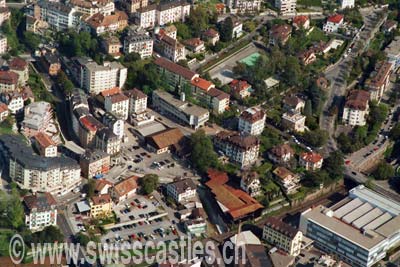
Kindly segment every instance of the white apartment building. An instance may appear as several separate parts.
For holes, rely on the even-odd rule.
[[[156,26],[156,12],[157,6],[158,5],[154,4],[139,9],[134,13],[135,23],[140,27],[146,29],[148,28],[152,28]]]
[[[340,5],[341,9],[350,8],[354,8],[355,6],[355,0],[340,0]]]
[[[259,135],[263,132],[265,125],[266,113],[262,110],[259,108],[249,108],[242,112],[242,113],[239,118],[238,129],[240,132],[251,135]]]
[[[277,218],[273,217],[268,217],[264,226],[263,231],[263,239],[272,245],[287,252],[289,255],[296,256],[300,254],[302,243],[303,236],[302,232],[283,222]]]
[[[8,108],[11,114],[15,115],[16,114],[23,111],[24,109],[24,101],[22,95],[18,93],[12,93],[10,94],[4,94],[0,96],[2,102],[3,102],[8,105]]]
[[[119,94],[110,95],[105,97],[105,102],[104,107],[107,112],[113,113],[125,120],[128,118],[129,106],[129,98],[120,92]]]
[[[393,67],[392,63],[391,63],[384,61],[386,62],[379,62],[375,64],[375,68],[373,72],[371,73],[369,78],[365,81],[365,89],[369,91],[371,100],[375,100],[379,102],[387,89],[389,84],[390,84],[390,76],[392,73]]]
[[[81,80],[81,87],[85,89],[88,93],[93,94],[98,94],[105,90],[110,89],[114,87],[118,87],[122,88],[124,86],[127,76],[127,70],[124,66],[117,62],[106,62],[102,65],[98,65],[95,61],[89,61],[82,67]]]
[[[105,128],[101,129],[96,132],[95,141],[95,146],[96,148],[101,150],[112,156],[116,155],[117,154],[121,151],[121,139],[115,134],[114,133],[112,129],[108,128]]]
[[[252,197],[256,197],[262,193],[261,186],[258,173],[253,171],[248,171],[241,174],[240,188]]]
[[[82,173],[84,177],[89,179],[95,177],[96,175],[107,174],[110,168],[110,155],[103,151],[94,149],[95,150],[87,150],[80,156],[80,160],[79,160]]]
[[[286,194],[291,194],[296,193],[299,188],[301,187],[300,182],[300,177],[299,175],[292,172],[284,167],[278,166],[273,172],[277,182],[282,188]]]
[[[343,25],[344,20],[344,16],[340,14],[335,14],[335,15],[328,17],[327,21],[323,26],[323,31],[329,33],[334,33],[338,32],[339,28]]]
[[[132,52],[137,53],[140,55],[141,59],[147,58],[152,56],[153,50],[153,38],[151,37],[146,33],[131,33],[129,34],[128,34],[124,41],[124,44],[123,49],[125,54],[134,53]]]
[[[226,2],[226,6],[230,8],[232,14],[233,13],[254,13],[259,11],[261,6],[261,1],[259,0],[227,0]]]
[[[97,13],[100,13],[104,15],[111,15],[115,10],[115,5],[113,1],[101,1],[93,0],[95,1],[85,0],[69,0],[68,5],[72,7],[78,12],[91,16]]]
[[[40,155],[46,157],[57,157],[57,147],[53,140],[45,133],[40,132],[34,136],[34,138],[35,144],[38,150]]]
[[[57,212],[56,201],[50,193],[46,193],[44,194],[37,194],[33,195],[25,196],[23,201],[26,209],[25,219],[25,223],[32,232],[43,230],[45,227],[53,225],[53,226],[57,225]]]
[[[6,53],[8,51],[8,47],[7,38],[5,35],[1,34],[0,35],[0,54]]]
[[[174,39],[167,35],[162,33],[157,35],[156,43],[155,46],[155,50],[161,54],[166,58],[174,62],[176,62],[180,60],[186,59],[186,51],[185,46],[181,44],[178,40]]]
[[[122,139],[124,135],[124,127],[125,123],[121,116],[111,112],[106,112],[103,116],[103,124],[107,127],[111,129],[112,129],[113,133],[118,136],[118,138]]]
[[[398,36],[385,48],[384,52],[386,53],[388,62],[392,64],[393,65],[393,69],[396,70],[400,65],[400,39]]]
[[[19,76],[17,73],[10,71],[1,71],[0,69],[0,93],[9,92],[15,92],[15,91],[18,87]]]
[[[294,15],[296,14],[296,8],[297,0],[275,0],[275,7],[278,8],[280,14],[285,16]]]
[[[19,136],[3,135],[0,138],[0,149],[1,155],[8,166],[8,176],[17,183],[20,188],[30,190],[33,192],[47,192],[53,194],[63,195],[69,192],[80,184],[81,180],[80,172],[81,172],[79,165],[75,160],[67,157],[50,157],[48,158],[34,154],[31,148],[25,145],[23,140]]]
[[[254,136],[243,136],[236,132],[230,132],[222,131],[217,134],[214,139],[214,146],[216,151],[226,156],[233,162],[239,164],[243,168],[248,166],[256,162],[259,154],[260,142],[258,138]]]
[[[369,102],[370,96],[369,92],[361,90],[352,90],[346,100],[343,112],[343,116],[342,119],[343,123],[348,125],[355,126],[362,126],[366,125],[367,117],[369,113]]]
[[[319,154],[315,152],[302,152],[299,158],[299,165],[303,167],[307,170],[315,171],[321,168],[323,163],[323,157]]]
[[[185,21],[185,17],[189,16],[190,12],[190,4],[184,0],[175,0],[175,1],[159,4],[157,8],[156,16],[156,20],[159,26],[162,26],[169,23],[179,22],[183,22]]]
[[[196,196],[196,190],[197,186],[194,183],[192,179],[188,178],[184,179],[177,180],[169,184],[167,184],[167,195],[171,197],[176,201],[174,202],[180,203],[185,202],[192,199]]]
[[[124,93],[129,99],[129,114],[139,114],[145,112],[147,108],[147,99],[148,99],[147,95],[135,87],[134,89],[126,91],[124,91]]]
[[[299,113],[295,112],[287,112],[282,115],[282,124],[284,128],[293,131],[300,132],[304,132],[305,130],[305,125],[306,117],[303,115]]]
[[[59,2],[40,1],[35,5],[34,9],[38,8],[40,13],[40,20],[47,22],[54,30],[59,31],[68,30],[66,29],[72,28],[76,26],[78,22],[75,16],[76,10]],[[35,18],[37,18],[36,13]]]

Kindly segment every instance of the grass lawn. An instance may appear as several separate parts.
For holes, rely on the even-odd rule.
[[[11,127],[8,126],[10,125],[4,125],[6,124],[2,123],[0,125],[0,134],[14,134],[14,132],[13,132]]]
[[[9,241],[12,236],[13,236],[14,232],[14,231],[7,229],[1,229],[0,232],[0,256],[8,256],[9,254]]]

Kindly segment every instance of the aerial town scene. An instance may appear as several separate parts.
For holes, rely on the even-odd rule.
[[[400,263],[400,0],[0,0],[0,267],[339,267],[397,267]]]

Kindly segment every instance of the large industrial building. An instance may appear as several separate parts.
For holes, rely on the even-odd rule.
[[[368,267],[373,265],[385,257],[388,250],[399,245],[400,237],[400,203],[361,185],[349,191],[349,196],[333,206],[329,208],[320,205],[314,208],[310,208],[301,214],[300,223],[300,230],[308,237],[314,240],[315,246],[333,255],[355,267]]]

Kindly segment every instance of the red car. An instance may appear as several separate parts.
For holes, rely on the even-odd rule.
[[[141,221],[139,221],[139,225],[143,225],[143,222]]]
[[[129,203],[132,204],[130,205],[134,207],[135,205],[135,203],[134,202]]]

